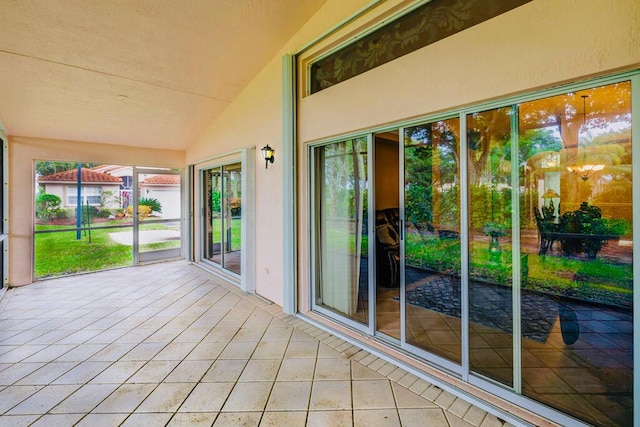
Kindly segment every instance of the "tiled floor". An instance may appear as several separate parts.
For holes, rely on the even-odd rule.
[[[317,426],[502,426],[501,420],[387,362],[282,311],[185,262],[179,261],[110,271],[46,281],[7,291],[0,303],[0,425],[20,426],[115,425]]]

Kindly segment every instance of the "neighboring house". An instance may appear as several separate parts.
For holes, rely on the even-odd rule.
[[[133,185],[133,167],[131,166],[104,164],[90,169],[96,172],[105,173],[115,177],[121,178],[121,181],[119,189],[120,207],[127,208],[132,203]]]
[[[111,192],[115,195],[118,195],[122,179],[106,173],[98,172],[90,169],[82,168],[81,173],[82,195],[82,205],[88,204],[92,206],[101,206],[102,202],[102,195],[106,192]],[[45,193],[52,194],[59,196],[62,201],[61,205],[63,208],[76,207],[77,203],[77,188],[78,178],[77,169],[74,169],[41,177],[37,180],[39,185],[44,187]],[[102,207],[113,209],[120,207],[119,200],[115,197],[107,201],[107,205]]]
[[[176,203],[180,198],[180,175],[166,175],[161,174],[157,175],[147,175],[139,182],[140,194],[140,198],[150,198],[157,199],[162,207],[162,213],[154,213],[154,215],[164,218],[180,218],[181,214],[181,208],[180,203]]]

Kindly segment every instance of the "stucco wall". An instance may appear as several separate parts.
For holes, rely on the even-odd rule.
[[[9,286],[17,286],[32,283],[33,263],[33,240],[35,187],[34,182],[34,160],[46,160],[101,163],[180,168],[184,167],[184,152],[171,150],[154,150],[121,146],[21,137],[9,137],[9,178],[11,190],[9,196],[9,245],[10,249],[9,272]]]
[[[299,264],[302,302],[306,301],[308,262],[306,208],[306,145],[312,141],[509,95],[625,69],[632,69],[640,65],[640,43],[640,7],[636,0],[535,0],[530,3],[314,95],[299,99],[298,133],[299,141],[298,183],[299,187]],[[282,194],[282,145],[281,54],[294,52],[346,18],[369,2],[330,0],[281,51],[217,120],[212,123],[186,152],[186,163],[194,163],[247,146],[256,146],[256,258],[256,292],[278,304],[282,303],[283,254],[282,249],[282,198],[290,196]],[[276,161],[265,170],[259,149],[267,143],[276,149]],[[349,25],[329,40],[345,37],[370,17],[364,17]],[[387,9],[401,1],[390,1],[381,6]]]
[[[308,277],[307,204],[305,147],[311,142],[406,120],[516,94],[640,67],[640,3],[636,0],[535,0],[509,12],[310,96],[299,98],[298,122],[299,152],[303,155],[298,159],[300,212],[299,233],[299,303],[303,312],[308,302]]]
[[[231,105],[208,128],[187,151],[186,160],[189,165],[239,149],[252,146],[256,148],[255,159],[256,229],[254,238],[256,242],[255,266],[256,276],[256,293],[280,305],[283,297],[283,246],[282,242],[283,230],[283,197],[292,197],[282,193],[282,55],[294,52],[361,7],[368,2],[363,0],[337,1],[330,0],[281,51],[263,70]],[[260,149],[268,144],[275,149],[275,162],[266,169],[264,161],[261,156]],[[200,246],[196,243],[196,250]]]

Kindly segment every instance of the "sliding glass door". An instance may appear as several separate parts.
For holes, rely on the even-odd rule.
[[[240,162],[206,169],[202,171],[204,224],[203,229],[203,258],[211,262],[217,266],[237,275],[241,275],[241,255],[242,251],[241,238],[242,208],[241,204],[242,196],[242,167]]]
[[[134,195],[134,199],[138,215],[133,217],[134,221],[134,252],[137,262],[147,262],[180,257],[182,253],[182,173],[178,171],[137,167],[134,170],[134,181],[137,185]]]
[[[476,386],[498,391],[502,398],[520,401],[524,398],[540,412],[563,423],[577,419],[596,425],[630,425],[633,419],[634,242],[631,79],[552,92],[549,96],[454,112],[443,118],[377,132],[361,137],[311,147],[313,298],[314,309],[453,372]]]
[[[319,308],[338,314],[361,325],[369,325],[369,281],[368,192],[369,185],[368,172],[368,145],[367,138],[359,138],[318,147],[315,151],[314,160],[314,168],[317,172],[314,181],[316,198],[314,222],[316,241],[316,286],[314,290],[314,301]]]
[[[405,232],[403,260],[406,320],[406,343],[457,363],[461,363],[461,293],[459,159],[460,147],[460,122],[458,117],[404,128],[404,206]]]

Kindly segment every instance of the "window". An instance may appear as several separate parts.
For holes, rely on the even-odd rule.
[[[633,419],[634,239],[632,146],[631,80],[622,78],[599,85],[574,85],[571,91],[556,89],[547,96],[450,112],[447,119],[425,120],[422,124],[380,130],[356,138],[312,146],[310,152],[312,203],[313,309],[380,338],[463,377],[475,385],[494,390],[499,383],[502,397],[515,400],[523,395],[537,402],[533,407],[564,424],[568,419],[547,407],[594,425],[630,425]]]
[[[102,187],[96,186],[82,185],[82,205],[86,205],[87,203],[92,206],[99,206],[101,203]],[[77,187],[73,186],[67,186],[67,206],[77,206]]]

